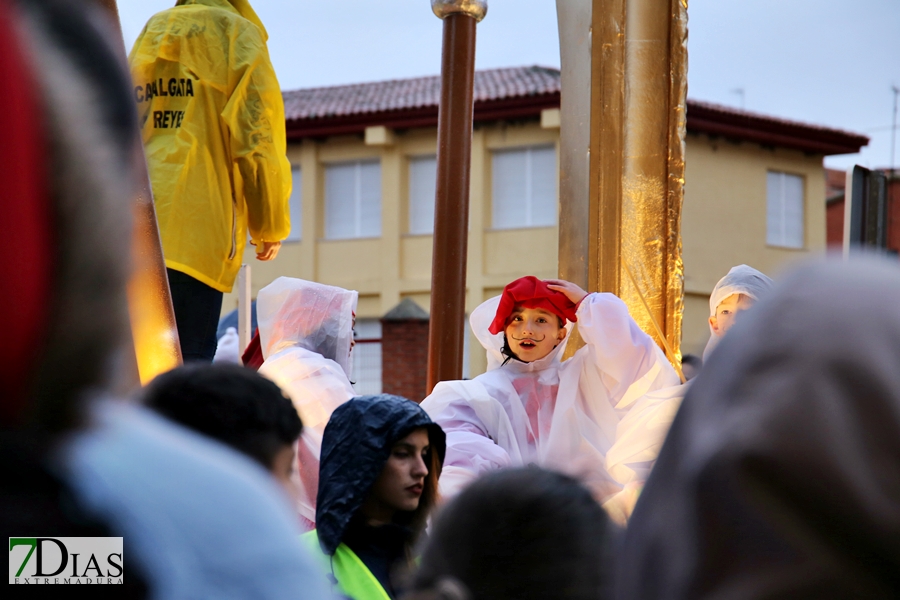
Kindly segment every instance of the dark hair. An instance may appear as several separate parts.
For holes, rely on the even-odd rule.
[[[506,334],[504,331],[503,336],[503,345],[501,349],[501,354],[505,357],[503,362],[501,366],[505,366],[512,358],[521,362],[523,362],[519,358],[509,346],[508,339]]]
[[[437,452],[433,447],[427,452],[426,461],[428,472],[423,483],[423,491],[418,506],[414,511],[398,513],[395,517],[395,521],[410,528],[412,534],[409,541],[410,558],[412,557],[411,548],[425,530],[428,519],[431,515],[439,499],[438,481],[442,470],[442,461]],[[429,444],[433,446],[434,442],[430,428],[420,427],[429,433]],[[409,431],[393,442],[392,446],[417,429],[418,427]]]
[[[699,369],[702,366],[703,362],[701,358],[693,354],[685,354],[682,358],[682,364],[687,364]]]
[[[189,428],[213,438],[251,457],[270,470],[277,452],[285,446],[293,444],[301,433],[302,425],[299,415],[291,402],[276,384],[250,369],[234,364],[190,364],[160,375],[147,386],[144,398],[147,405],[167,417]]]
[[[471,600],[524,600],[554,598],[577,600],[598,600],[609,596],[611,566],[610,550],[612,526],[606,514],[584,486],[568,476],[534,467],[493,472],[475,482],[439,513],[412,586],[416,597],[427,597],[448,582],[456,582],[466,589]]]

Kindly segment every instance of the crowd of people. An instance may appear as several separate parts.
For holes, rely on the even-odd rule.
[[[123,537],[126,560],[123,587],[95,587],[95,595],[142,598],[286,598],[375,600],[891,598],[900,594],[900,271],[895,261],[871,257],[800,265],[776,283],[748,265],[736,266],[717,284],[710,297],[710,343],[682,382],[668,357],[635,322],[621,299],[561,280],[517,279],[471,313],[470,326],[487,353],[488,371],[470,380],[440,382],[425,399],[356,395],[350,380],[357,292],[283,276],[258,293],[259,329],[242,363],[212,362],[209,315],[218,310],[201,284],[221,294],[233,278],[234,246],[214,277],[170,248],[169,228],[183,227],[181,202],[209,194],[228,198],[228,236],[250,234],[262,260],[272,258],[290,223],[284,215],[283,136],[271,119],[280,105],[266,94],[275,80],[265,52],[265,30],[246,0],[185,0],[151,20],[131,55],[132,75],[143,87],[163,77],[201,79],[167,102],[201,98],[224,117],[197,125],[185,104],[175,123],[208,147],[208,160],[187,152],[178,127],[154,127],[148,112],[155,93],[143,88],[136,113],[134,89],[98,6],[67,0],[0,0],[0,65],[3,191],[0,230],[26,257],[0,265],[7,290],[0,301],[13,318],[0,362],[2,475],[0,521],[11,536]],[[134,155],[142,132],[154,181],[170,278],[185,307],[175,310],[188,361],[135,392],[120,377],[131,350],[126,296]],[[195,56],[208,47],[228,60],[172,64],[179,51]],[[185,189],[155,185],[164,170],[177,171]],[[200,173],[225,155],[231,158],[231,175]],[[561,360],[574,326],[585,345]],[[209,140],[222,122],[233,139]],[[222,51],[242,39],[238,54]]]

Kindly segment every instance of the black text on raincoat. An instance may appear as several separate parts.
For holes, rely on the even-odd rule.
[[[290,165],[287,160],[284,107],[280,89],[266,48],[267,32],[246,0],[179,0],[176,6],[151,18],[136,41],[129,58],[164,253],[167,266],[195,278],[219,291],[230,292],[240,266],[248,231],[255,242],[283,241],[290,231],[288,201],[291,189]]]

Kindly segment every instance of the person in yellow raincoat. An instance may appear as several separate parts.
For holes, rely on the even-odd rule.
[[[177,0],[176,6],[152,16],[136,41],[129,58],[163,248],[184,360],[212,360],[216,347],[216,329],[224,292],[230,292],[240,266],[248,230],[259,260],[273,260],[290,230],[288,201],[291,189],[290,165],[287,160],[283,98],[266,48],[267,32],[247,0]]]

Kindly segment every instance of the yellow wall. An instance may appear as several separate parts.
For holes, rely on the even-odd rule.
[[[266,264],[255,260],[251,246],[243,260],[252,267],[252,296],[278,276],[298,277],[358,290],[360,294],[358,318],[378,318],[398,304],[403,298],[411,297],[427,311],[430,307],[432,235],[408,235],[408,160],[412,157],[436,153],[436,129],[421,129],[395,133],[392,146],[366,146],[362,135],[331,138],[323,142],[308,140],[289,146],[288,159],[301,166],[303,195],[303,228],[301,242],[284,243],[277,259]],[[558,129],[543,129],[536,121],[517,124],[498,124],[477,128],[473,137],[470,203],[470,231],[481,235],[470,235],[467,268],[467,313],[510,281],[525,274],[548,278],[557,276],[557,228],[551,227],[526,229],[490,230],[491,190],[490,167],[492,150],[558,142]],[[324,164],[377,157],[381,158],[382,196],[382,234],[380,238],[344,240],[324,240]],[[472,351],[470,365],[473,375],[482,372],[486,366],[483,352]],[[238,296],[227,294],[223,303],[223,313],[235,309]],[[471,336],[470,348],[481,348]]]
[[[766,148],[750,143],[736,143],[691,133],[686,144],[686,180],[682,227],[683,253],[685,268],[685,305],[682,345],[684,353],[701,353],[709,335],[707,320],[709,316],[708,297],[717,281],[734,265],[747,264],[775,278],[787,264],[825,249],[825,181],[822,155],[809,156],[800,151]],[[804,177],[805,209],[805,248],[791,249],[766,246],[767,173],[770,169]]]
[[[279,275],[299,277],[360,291],[359,318],[378,318],[409,296],[429,311],[432,235],[407,235],[408,158],[436,152],[436,132],[433,128],[395,132],[391,146],[366,146],[362,134],[289,145],[288,158],[302,168],[303,218],[301,242],[285,243],[277,259],[267,264],[255,261],[252,246],[245,255],[245,263],[252,265],[252,296]],[[683,351],[701,352],[709,332],[706,324],[708,295],[717,280],[733,265],[746,263],[772,275],[787,261],[825,248],[824,174],[821,156],[806,156],[799,152],[765,149],[753,144],[736,144],[693,135],[688,137],[683,231],[686,290]],[[558,128],[544,129],[536,122],[479,126],[473,135],[466,312],[497,293],[511,280],[529,273],[546,279],[557,275],[557,227],[491,230],[491,150],[551,143],[558,145]],[[382,234],[380,238],[345,240],[324,240],[324,164],[380,157],[382,169]],[[766,174],[769,169],[804,175],[806,182],[807,241],[805,250],[766,248]],[[470,374],[482,373],[486,361],[476,339],[470,337]],[[236,294],[225,295],[223,313],[237,307]]]

